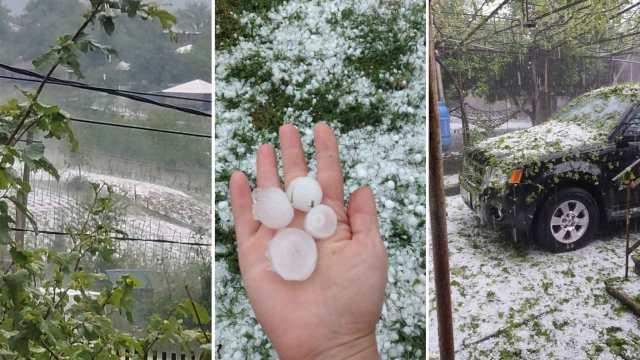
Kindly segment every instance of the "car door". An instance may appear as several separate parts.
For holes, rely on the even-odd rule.
[[[608,154],[605,169],[606,176],[610,179],[619,178],[612,182],[613,202],[612,209],[620,211],[626,209],[627,205],[626,192],[626,188],[621,186],[622,176],[618,176],[635,163],[634,169],[634,173],[636,177],[640,178],[640,108],[636,108],[633,112],[630,113],[624,121],[625,123],[615,141],[615,150]],[[640,186],[631,191],[630,204],[630,208],[640,207]]]

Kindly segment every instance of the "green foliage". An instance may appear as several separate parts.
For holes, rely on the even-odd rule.
[[[564,3],[548,0],[537,2],[530,10],[530,19],[536,19],[534,27],[524,27],[520,25],[523,20],[522,2],[509,2],[497,16],[478,28],[485,16],[472,16],[468,13],[487,11],[490,6],[485,2],[470,0],[457,0],[433,3],[431,11],[434,15],[435,41],[441,59],[447,70],[443,75],[448,99],[458,99],[453,84],[454,80],[466,94],[476,94],[491,102],[498,100],[509,100],[538,123],[547,119],[556,110],[555,97],[560,96],[572,97],[591,89],[611,84],[611,69],[607,64],[608,58],[597,58],[600,54],[622,50],[629,47],[633,37],[623,36],[638,23],[637,18],[616,15],[628,2],[624,0],[606,1],[591,0],[557,11]],[[620,36],[619,41],[610,41]]]
[[[19,358],[40,359],[55,355],[59,358],[93,358],[116,359],[118,350],[132,349],[141,356],[147,351],[150,338],[169,340],[186,346],[201,337],[182,325],[185,316],[162,320],[156,319],[149,324],[144,336],[139,337],[117,330],[112,323],[112,314],[123,313],[128,319],[132,320],[133,292],[140,282],[131,276],[123,276],[115,284],[95,292],[95,282],[105,278],[104,274],[87,270],[96,259],[107,261],[115,249],[112,238],[113,224],[102,221],[113,211],[112,192],[104,185],[94,184],[94,199],[82,226],[66,229],[72,234],[71,249],[67,252],[61,253],[48,249],[27,250],[18,248],[15,242],[9,241],[10,266],[0,276],[0,315],[3,319],[1,336],[6,340],[0,344],[0,351]],[[203,318],[209,315],[200,306]]]
[[[67,49],[81,55],[78,59],[81,74],[85,76],[86,82],[108,86],[129,86],[142,90],[156,90],[161,87],[198,78],[211,80],[211,45],[210,6],[203,0],[189,4],[174,16],[157,7],[145,7],[138,11],[136,17],[129,17],[128,12],[123,13],[120,8],[112,7],[98,14],[83,32],[86,39],[93,42]],[[24,60],[29,62],[52,49],[49,45],[57,43],[57,34],[73,34],[81,24],[82,16],[89,10],[88,3],[76,0],[29,0],[23,13],[4,16],[0,7],[0,45],[3,49],[0,58],[3,63],[14,64],[24,68]],[[200,35],[194,35],[179,41],[192,41],[193,49],[190,54],[179,54],[175,52],[177,45],[166,38],[177,38],[179,30],[197,31]],[[116,56],[131,65],[131,70],[126,72],[116,69]],[[188,13],[200,13],[200,19],[194,20]],[[118,54],[108,53],[112,48],[118,48]],[[12,25],[5,34],[2,27]],[[205,17],[209,23],[201,22]],[[60,72],[53,73],[60,78]]]
[[[115,50],[88,38],[84,29],[97,18],[105,31],[110,36],[115,30],[114,20],[117,10],[131,18],[139,18],[143,20],[156,19],[164,30],[171,31],[176,19],[174,15],[154,4],[145,3],[138,0],[91,0],[91,9],[85,16],[85,22],[76,33],[63,35],[58,38],[55,45],[50,50],[34,60],[33,63],[36,68],[47,66],[55,68],[59,65],[69,68],[80,78],[84,77],[80,69],[80,62],[78,58],[78,52],[86,53],[98,51],[106,55],[116,55]]]
[[[311,68],[332,50],[322,48],[324,40],[318,39],[319,50],[307,54],[281,48],[274,39],[257,31],[260,27],[272,21],[259,12],[243,15],[244,22],[234,37],[223,37],[218,47],[231,55],[239,40],[256,43],[255,50],[245,51],[246,47],[241,47],[242,55],[235,57],[231,62],[222,64],[221,78],[225,82],[231,83],[238,82],[259,90],[248,94],[216,94],[225,111],[240,109],[248,113],[254,129],[275,132],[284,121],[298,121],[290,114],[305,114],[301,117],[326,121],[344,132],[369,126],[389,125],[390,129],[415,120],[415,104],[405,109],[392,106],[390,102],[391,94],[407,92],[415,81],[418,66],[415,57],[419,57],[420,42],[424,41],[425,4],[417,2],[406,8],[394,2],[385,3],[384,10],[367,12],[358,12],[352,9],[332,12],[322,20],[323,31],[332,30],[341,41],[347,42],[358,51],[348,52],[336,67],[336,71],[317,78],[313,71],[301,70]],[[224,11],[223,4],[217,2],[217,32],[224,31],[220,21],[235,22],[242,12]],[[287,21],[274,23],[274,31],[281,26],[304,26],[308,21],[303,13],[295,11],[287,15]],[[280,76],[280,69],[273,64],[281,64],[293,74],[300,72],[299,77]],[[273,41],[274,49],[266,50],[265,45]],[[260,7],[261,11],[267,11],[269,7]],[[415,94],[416,99],[425,98]]]
[[[424,36],[422,26],[426,20],[424,4],[416,2],[408,12],[411,16],[407,16],[407,11],[400,8],[401,4],[390,3],[390,15],[385,16],[363,15],[356,15],[352,9],[345,9],[339,18],[335,19],[334,24],[344,26],[344,23],[352,23],[356,29],[361,27],[361,31],[355,31],[356,43],[362,47],[363,51],[357,55],[352,55],[347,58],[346,63],[365,75],[379,88],[386,91],[403,89],[410,80],[415,70],[409,57],[415,50],[416,43]],[[412,23],[411,31],[399,31],[398,29],[406,22]]]
[[[17,146],[17,141],[30,130],[48,138],[65,139],[77,148],[77,142],[69,124],[69,117],[57,106],[39,102],[40,92],[21,92],[27,100],[24,104],[13,98],[0,106],[0,187],[0,240],[3,263],[0,272],[0,355],[21,359],[119,359],[123,350],[131,351],[141,358],[145,358],[153,345],[159,341],[177,343],[186,348],[195,343],[206,344],[210,337],[206,329],[195,331],[184,325],[192,317],[192,313],[179,309],[168,319],[154,318],[140,335],[134,335],[118,329],[113,322],[114,315],[120,314],[133,321],[133,291],[141,283],[130,275],[123,276],[112,286],[98,286],[98,281],[105,281],[105,275],[99,272],[99,264],[110,263],[115,252],[114,235],[126,235],[116,228],[117,217],[113,191],[108,185],[92,184],[92,195],[84,219],[76,223],[69,223],[65,229],[70,235],[70,249],[61,252],[47,248],[25,249],[13,239],[9,230],[14,221],[9,214],[9,202],[26,211],[25,206],[12,195],[19,192],[28,193],[30,189],[15,172],[12,165],[20,161],[30,166],[32,171],[43,170],[57,177],[57,170],[44,158],[44,146],[40,142]],[[48,53],[38,58],[35,63],[53,69],[59,65],[70,67],[77,75],[81,75],[79,54],[97,51],[113,54],[113,50],[87,37],[83,30],[85,26],[113,9],[119,9],[130,17],[158,20],[163,29],[170,29],[175,21],[173,15],[155,5],[133,0],[92,0],[90,12],[86,16],[84,25],[72,35],[62,35]],[[202,306],[192,303],[196,314],[207,321],[209,316]],[[46,5],[32,0],[26,8],[37,10]],[[115,30],[109,22],[101,21],[107,33]],[[205,357],[210,345],[204,345]]]
[[[79,25],[77,19],[81,19],[86,7],[80,6],[76,0],[63,0],[51,1],[29,0],[25,6],[23,14],[13,19],[20,30],[8,39],[12,43],[15,54],[14,58],[20,56],[24,59],[32,59],[46,51],[55,40],[57,34],[64,34],[69,33],[77,29]],[[67,21],[61,21],[61,19],[67,19]]]
[[[227,271],[240,276],[239,259],[235,242],[235,234],[233,229],[221,226],[215,226],[215,233],[216,243],[223,247],[225,251],[216,251],[215,256],[215,261],[227,264]],[[220,221],[219,215],[216,212],[215,217],[215,223],[219,225]],[[220,198],[218,195],[216,198]]]
[[[250,37],[251,33],[247,31],[242,25],[240,21],[240,15],[244,12],[248,12],[253,13],[259,16],[263,16],[270,10],[287,2],[287,0],[263,0],[253,1],[231,0],[221,0],[215,2],[216,33],[215,44],[215,50],[221,50],[231,48],[237,44],[242,37]]]
[[[177,306],[177,311],[185,317],[190,317],[194,323],[210,324],[210,319],[208,311],[201,305],[194,302],[190,299],[186,299]]]

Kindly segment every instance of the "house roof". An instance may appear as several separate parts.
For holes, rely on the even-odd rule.
[[[189,82],[177,85],[168,89],[162,90],[163,93],[167,93],[200,94],[212,94],[212,84],[208,82],[198,79]]]

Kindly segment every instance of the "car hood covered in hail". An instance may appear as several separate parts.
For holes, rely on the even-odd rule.
[[[620,85],[595,90],[574,99],[547,122],[527,129],[516,131],[482,141],[466,152],[473,157],[479,156],[487,160],[490,164],[502,168],[511,168],[515,166],[522,166],[545,158],[577,151],[582,148],[590,148],[600,145],[606,145],[609,135],[619,122],[622,116],[633,103],[640,101],[640,85]]]

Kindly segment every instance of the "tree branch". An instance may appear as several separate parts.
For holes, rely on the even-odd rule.
[[[640,6],[640,2],[637,3],[632,5],[624,9],[613,15],[609,18],[610,20],[620,16],[629,11],[639,6]]]
[[[488,16],[483,18],[477,25],[466,34],[459,45],[459,47],[463,47],[464,45],[474,34],[476,32],[494,16],[498,13],[498,11],[508,3],[511,1],[509,0],[505,0],[497,6]]]
[[[196,307],[193,299],[189,290],[188,285],[185,285],[185,289],[188,296],[193,309],[199,326],[205,338],[208,343],[210,342],[209,336],[204,327],[201,320]]]
[[[14,145],[19,138],[16,137],[18,133],[30,115],[33,110],[34,102],[37,101],[50,77],[60,64],[60,58],[58,58],[47,73],[40,83],[33,98],[30,102],[28,107],[22,116],[17,126],[11,134],[6,143],[8,145]],[[89,24],[93,22],[94,19],[100,11],[102,7],[102,3],[93,9],[84,22],[72,37],[71,41],[75,43]]]

